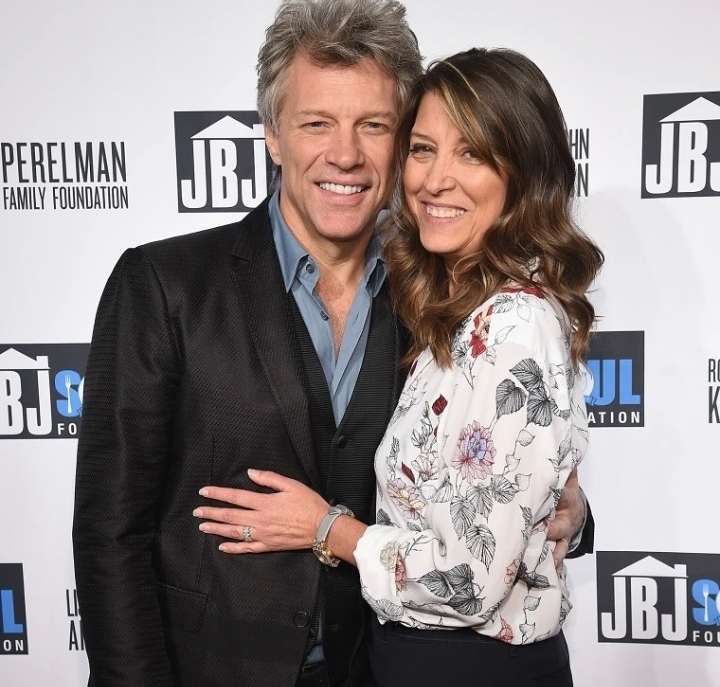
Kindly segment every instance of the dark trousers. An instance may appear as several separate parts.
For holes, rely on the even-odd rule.
[[[535,643],[522,646],[514,645],[480,635],[469,629],[447,630],[423,630],[408,628],[396,623],[381,625],[375,619],[372,628],[371,664],[377,687],[443,687],[453,685],[467,687],[573,687],[567,645],[563,634]]]

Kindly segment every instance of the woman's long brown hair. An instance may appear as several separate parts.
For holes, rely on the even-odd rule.
[[[564,118],[552,88],[538,67],[525,56],[507,49],[473,49],[434,63],[412,90],[400,121],[396,142],[394,176],[400,181],[409,150],[410,135],[422,97],[429,92],[437,94],[473,152],[508,182],[505,209],[485,234],[478,252],[457,262],[453,272],[455,290],[449,294],[449,277],[442,258],[423,249],[416,223],[405,199],[401,184],[396,182],[390,209],[391,230],[386,249],[393,302],[396,312],[412,334],[411,348],[404,361],[408,365],[422,350],[429,348],[438,364],[450,367],[452,332],[478,306],[511,281],[521,286],[537,286],[560,306],[566,315],[572,361],[575,366],[586,348],[595,317],[594,309],[585,294],[603,264],[603,253],[575,224],[570,216],[576,170],[568,143]]]

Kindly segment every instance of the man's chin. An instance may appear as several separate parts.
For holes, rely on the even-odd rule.
[[[366,242],[370,237],[374,227],[374,223],[360,227],[351,227],[343,228],[333,227],[332,229],[322,230],[318,233],[326,240],[338,244],[350,244],[358,242]]]
[[[377,221],[378,209],[377,213],[355,213],[351,216],[348,216],[349,213],[328,213],[323,215],[319,228],[319,233],[329,240],[340,242],[350,242],[360,240],[365,240],[371,235]]]

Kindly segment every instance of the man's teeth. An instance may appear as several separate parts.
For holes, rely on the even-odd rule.
[[[456,208],[438,207],[430,205],[426,205],[426,213],[431,216],[437,218],[452,218],[457,217],[464,213],[465,209]]]
[[[335,193],[345,195],[349,195],[358,193],[364,190],[365,187],[360,185],[343,185],[325,182],[322,182],[318,185],[323,189]]]

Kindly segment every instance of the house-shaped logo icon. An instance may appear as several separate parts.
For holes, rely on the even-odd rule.
[[[673,566],[666,565],[652,556],[648,556],[614,573],[612,577],[636,577],[665,578],[687,578],[687,566],[680,564]]]
[[[9,348],[0,355],[0,370],[49,370],[49,361],[47,356],[40,356],[33,358],[22,353],[13,348]]]
[[[226,116],[191,137],[195,140],[223,139],[225,140],[244,139],[264,139],[264,126],[258,123],[248,126],[227,114]]]
[[[642,198],[720,196],[720,92],[700,93],[645,95],[643,113]]]
[[[720,106],[708,100],[704,97],[698,97],[697,99],[660,120],[660,122],[699,122],[720,120]]]
[[[247,212],[258,206],[267,195],[272,173],[265,146],[264,131],[257,112],[235,112],[175,112],[175,121],[178,203],[178,212]]]

